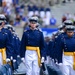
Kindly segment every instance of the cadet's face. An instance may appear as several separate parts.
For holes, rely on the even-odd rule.
[[[4,27],[5,23],[6,22],[2,22],[1,26],[0,27]]]
[[[36,23],[30,22],[30,25],[32,28],[36,28]]]
[[[70,37],[75,33],[73,32],[67,32],[67,35]]]

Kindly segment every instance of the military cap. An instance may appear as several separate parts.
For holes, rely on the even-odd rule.
[[[38,17],[34,16],[29,18],[29,22],[33,22],[37,23],[38,21]]]
[[[67,25],[69,26],[66,26],[66,30],[69,31],[74,31],[75,29],[75,27],[71,25]]]
[[[59,28],[57,29],[61,30],[65,27],[62,25],[61,25],[57,27]]]
[[[2,22],[6,22],[6,18],[5,15],[1,14],[0,15],[0,24],[1,26]]]
[[[12,25],[8,24],[3,27],[5,28],[12,31],[13,32],[15,32],[15,30]]]
[[[68,25],[73,25],[73,22],[71,20],[68,20],[64,21],[63,25],[67,26]]]

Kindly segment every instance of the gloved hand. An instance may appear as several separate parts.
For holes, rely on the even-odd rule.
[[[64,64],[62,63],[57,64],[60,65],[60,66]]]
[[[16,59],[13,59],[14,64],[16,61]]]
[[[19,56],[21,55],[17,55],[17,58],[21,57]]]
[[[43,56],[41,59],[41,63],[44,63],[45,59]]]
[[[21,61],[24,62],[25,62],[25,58],[21,58]]]
[[[10,60],[8,57],[6,60],[7,63],[11,61]]]
[[[11,55],[10,59],[13,60],[13,57]]]

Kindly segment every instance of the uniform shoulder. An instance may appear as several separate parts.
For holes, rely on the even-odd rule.
[[[40,29],[36,29],[40,32],[43,32],[42,29],[38,28]]]
[[[25,32],[27,32],[26,28],[24,31]]]
[[[30,30],[28,29],[23,31],[25,32],[23,33],[26,33]]]
[[[6,33],[5,31],[4,34],[8,35],[7,31]]]

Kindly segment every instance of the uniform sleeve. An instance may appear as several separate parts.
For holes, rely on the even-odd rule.
[[[7,30],[8,35],[10,40],[8,41],[12,42],[13,36],[10,30]]]
[[[58,37],[56,40],[56,44],[55,48],[56,52],[56,57],[58,61],[58,63],[62,63],[62,59],[63,49],[63,43],[61,39],[63,37],[59,36]]]
[[[16,50],[18,56],[19,54],[20,56],[20,49],[19,51],[20,45],[20,39],[18,38],[16,42],[17,42],[17,52]]]
[[[41,53],[41,57],[46,57],[46,48],[44,38],[43,33],[41,31],[41,36],[40,47]]]
[[[7,34],[6,45],[6,52],[7,58],[11,58],[9,57],[13,56],[13,50],[14,52],[13,48],[12,43],[11,43],[8,35]]]
[[[25,57],[26,45],[26,38],[25,33],[24,31],[21,41],[20,52],[21,59],[23,57]]]
[[[53,47],[53,42],[51,40],[48,45],[48,49],[47,54],[48,56],[52,57],[52,53],[53,49],[52,51]]]

